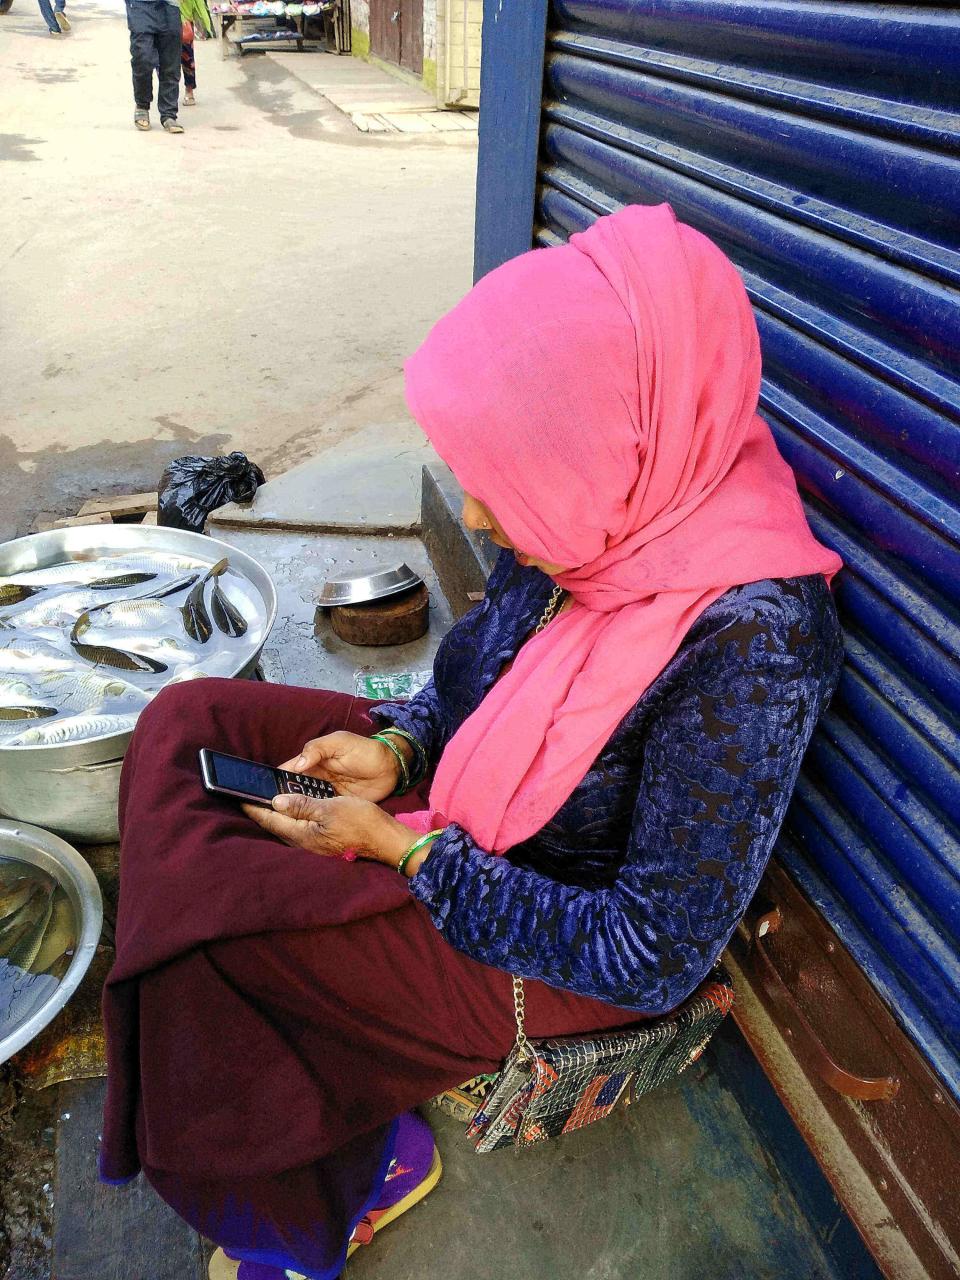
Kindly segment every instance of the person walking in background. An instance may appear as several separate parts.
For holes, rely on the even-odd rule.
[[[38,0],[40,11],[48,27],[49,35],[58,37],[70,33],[71,25],[65,14],[65,0],[57,0],[56,5],[51,5],[50,0]]]
[[[205,0],[180,0],[180,10],[182,26],[181,64],[185,90],[184,97],[184,105],[195,105],[196,71],[194,41],[198,26],[203,33],[203,38],[212,35],[212,26]]]
[[[181,36],[181,17],[177,0],[125,0],[130,42],[133,86],[135,105],[134,124],[137,129],[145,131],[151,128],[149,113],[153,96],[153,72],[157,69],[158,81],[157,101],[162,126],[168,133],[181,134],[185,131],[177,121],[179,94]]]

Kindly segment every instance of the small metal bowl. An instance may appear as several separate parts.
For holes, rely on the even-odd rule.
[[[422,584],[422,578],[402,562],[387,568],[372,567],[347,574],[337,574],[327,579],[320,593],[319,604],[322,608],[371,602],[399,594]]]
[[[36,866],[54,878],[67,895],[75,917],[77,937],[72,958],[66,972],[55,990],[28,1018],[0,1040],[0,1064],[29,1043],[62,1009],[78,987],[94,956],[101,933],[103,915],[101,891],[91,868],[74,848],[56,836],[31,825],[0,819],[0,856]]]

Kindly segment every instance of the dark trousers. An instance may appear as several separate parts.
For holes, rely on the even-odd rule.
[[[181,59],[182,71],[185,88],[189,90],[195,90],[197,86],[194,44],[183,42],[181,52]]]
[[[178,110],[182,24],[179,9],[165,0],[127,0],[126,9],[129,30],[134,98],[138,109],[150,108],[153,96],[153,73],[156,68],[158,75],[158,105],[161,119],[176,119]]]

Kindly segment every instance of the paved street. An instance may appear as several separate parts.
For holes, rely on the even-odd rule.
[[[75,34],[59,40],[49,37],[34,0],[18,0],[0,23],[0,213],[5,228],[0,267],[0,539],[30,530],[37,516],[71,514],[91,493],[153,488],[166,461],[177,454],[245,449],[272,475],[374,423],[403,423],[400,364],[436,317],[470,285],[475,133],[370,137],[289,70],[299,59],[328,59],[324,53],[222,60],[218,43],[197,43],[198,106],[180,109],[186,135],[150,134],[134,131],[126,26],[121,7],[82,0],[69,8]]]

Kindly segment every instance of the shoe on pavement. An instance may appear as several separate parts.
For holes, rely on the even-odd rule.
[[[164,130],[172,134],[183,134],[185,131],[182,125],[179,124],[175,118],[164,118],[161,123]]]
[[[61,38],[63,34],[62,30],[56,29],[49,29],[49,35],[52,37]]]
[[[393,1158],[388,1170],[378,1205],[367,1213],[354,1230],[346,1252],[348,1258],[360,1247],[371,1243],[376,1233],[425,1197],[438,1183],[442,1174],[442,1164],[429,1126],[415,1111],[400,1116],[395,1142]],[[255,1264],[234,1262],[219,1248],[211,1260],[208,1271],[209,1280],[256,1280],[269,1272]],[[306,1280],[297,1271],[286,1270],[287,1280]]]
[[[184,96],[184,105],[196,105],[195,93],[194,90],[186,89]]]
[[[148,109],[135,109],[134,120],[135,127],[139,130],[144,131],[150,130],[151,126]]]
[[[54,17],[61,33],[67,34],[71,29],[71,25],[64,11],[57,8],[54,13]]]

